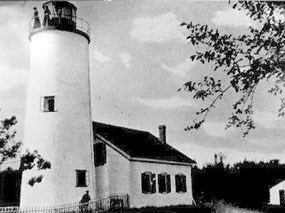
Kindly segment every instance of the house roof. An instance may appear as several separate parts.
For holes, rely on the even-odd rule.
[[[281,184],[281,186],[284,181],[285,183],[285,180],[284,179],[278,179],[273,182],[274,183],[269,184],[269,188],[279,187],[277,186]]]
[[[159,139],[150,133],[145,131],[131,129],[97,122],[93,122],[93,126],[94,138],[97,134],[102,137],[126,153],[132,158],[139,158],[161,160],[168,161],[172,161],[182,163],[187,163],[192,164],[196,162],[180,152],[174,148],[167,144],[162,143]]]

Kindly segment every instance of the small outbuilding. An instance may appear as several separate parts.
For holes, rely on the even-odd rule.
[[[271,187],[270,186],[269,192],[270,190],[270,197],[269,204],[272,205],[278,205],[285,206],[285,180],[283,180],[281,181],[275,185]]]

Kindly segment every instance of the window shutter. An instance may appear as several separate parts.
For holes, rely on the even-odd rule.
[[[156,193],[156,182],[155,175],[153,172],[151,175],[151,185],[150,183],[151,187],[151,193]]]
[[[158,174],[158,189],[159,193],[162,193],[163,191],[163,187],[162,186],[163,182],[162,178],[163,180],[163,175],[162,174]]]
[[[142,193],[148,193],[149,185],[149,175],[145,174],[147,173],[142,173],[141,175],[141,179]]]
[[[186,177],[184,174],[182,177],[182,192],[186,192],[187,190],[186,181]]]
[[[171,191],[171,183],[170,176],[168,173],[166,177],[166,181],[167,185],[166,183],[167,189],[167,193],[170,193]]]
[[[176,192],[179,192],[179,176],[177,175],[175,175],[175,180]]]

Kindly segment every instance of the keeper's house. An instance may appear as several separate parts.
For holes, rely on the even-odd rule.
[[[130,207],[157,206],[180,205],[189,205],[193,204],[191,171],[191,165],[196,162],[189,158],[166,143],[165,136],[165,126],[159,126],[159,139],[148,132],[136,130],[95,122],[93,122],[94,142],[94,150],[96,194],[97,199],[108,197],[112,195],[128,194],[129,198]]]

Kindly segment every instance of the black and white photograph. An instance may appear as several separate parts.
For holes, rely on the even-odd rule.
[[[285,1],[201,0],[0,0],[0,213],[100,213],[104,212],[149,213],[270,213],[285,212],[285,95]]]

